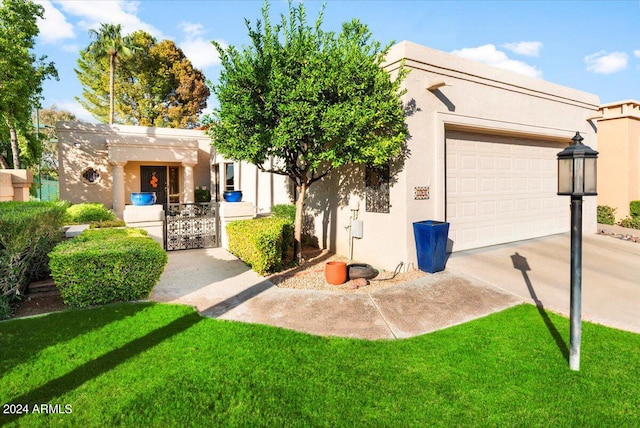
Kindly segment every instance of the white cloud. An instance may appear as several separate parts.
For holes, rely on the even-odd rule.
[[[640,58],[640,50],[634,50],[634,55],[638,58]]]
[[[63,10],[67,14],[79,17],[78,25],[86,30],[91,29],[99,29],[101,23],[121,24],[123,35],[131,33],[138,30],[143,30],[156,37],[161,39],[166,38],[160,30],[155,27],[140,20],[137,16],[139,2],[126,0],[94,0],[90,1],[55,1]]]
[[[184,22],[184,21],[177,25],[185,34],[189,38],[196,38],[204,34],[204,26],[200,23]]]
[[[540,51],[542,47],[542,42],[537,41],[533,41],[529,42],[521,41],[523,42],[511,43],[507,43],[502,46],[507,49],[519,55],[535,57],[539,56]]]
[[[195,68],[204,69],[219,64],[220,62],[219,56],[217,51],[210,41],[207,41],[201,38],[189,39],[180,43],[179,46]],[[224,41],[218,40],[218,41],[225,49],[227,45]]]
[[[605,51],[600,51],[584,57],[584,60],[587,65],[586,70],[599,74],[611,74],[626,69],[628,62],[628,55],[623,52],[616,52],[608,53]]]
[[[59,101],[54,101],[50,104],[55,104],[59,110],[67,111],[72,113],[76,116],[78,120],[85,122],[92,123],[97,123],[96,118],[76,101],[74,100],[57,100]]]
[[[542,72],[538,69],[521,61],[511,59],[503,52],[499,50],[492,44],[485,45],[473,48],[464,48],[460,50],[451,51],[452,54],[468,59],[511,71],[531,77],[542,78]]]
[[[195,68],[203,70],[209,67],[214,66],[220,63],[219,55],[216,49],[209,40],[205,38],[205,28],[202,24],[187,21],[183,21],[178,24],[178,28],[184,33],[185,40],[177,44],[191,62]],[[225,48],[229,45],[222,40],[216,40]]]
[[[48,0],[37,1],[44,7],[44,19],[37,18],[37,23],[40,31],[39,38],[45,44],[49,44],[58,43],[63,40],[75,38],[75,35],[73,25],[68,22],[63,14]]]

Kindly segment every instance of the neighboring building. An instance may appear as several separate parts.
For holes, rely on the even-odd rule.
[[[345,168],[334,172],[310,188],[306,206],[305,230],[316,236],[321,247],[392,271],[400,261],[408,268],[417,266],[412,222],[430,219],[450,222],[450,250],[458,251],[566,232],[570,229],[569,197],[557,196],[557,153],[569,144],[576,130],[582,134],[585,144],[597,149],[595,131],[587,120],[597,114],[599,101],[597,96],[478,63],[408,42],[403,42],[391,48],[385,69],[394,74],[403,60],[410,72],[404,84],[407,92],[402,99],[408,112],[406,121],[410,135],[407,145],[407,157],[385,169]],[[255,204],[255,212],[267,212],[273,204],[292,200],[287,178],[257,172],[257,168],[241,163],[230,163],[209,154],[209,137],[198,131],[78,124],[66,122],[58,125],[60,148],[60,198],[73,201],[96,200],[121,212],[131,192],[145,190],[154,166],[166,172],[169,200],[193,201],[193,186],[209,186],[214,190],[219,183],[244,192],[244,200]],[[596,198],[586,197],[584,207],[584,231],[596,232]],[[351,239],[352,219],[362,220],[362,239]]]
[[[626,100],[600,106],[600,115],[597,119],[598,145],[599,156],[598,163],[598,204],[611,206],[617,209],[616,218],[620,220],[629,216],[629,203],[633,200],[640,200],[640,102],[633,100]]]
[[[33,182],[33,174],[31,171],[24,169],[8,169],[4,170],[0,170],[0,202],[5,201],[28,201],[30,198],[29,191],[30,187]]]
[[[99,202],[112,209],[121,219],[126,204],[130,204],[131,192],[156,192],[158,204],[194,202],[194,189],[204,187],[212,191],[213,200],[220,200],[224,190],[243,190],[244,200],[254,203],[255,213],[268,212],[273,204],[288,202],[285,178],[280,176],[270,177],[265,174],[258,174],[258,169],[252,165],[230,161],[216,155],[211,146],[211,138],[202,131],[117,125],[91,124],[76,122],[59,122],[56,126],[59,143],[60,199],[75,203],[84,202]]]

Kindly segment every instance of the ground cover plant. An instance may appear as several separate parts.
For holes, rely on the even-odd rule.
[[[550,313],[544,316],[533,306],[523,305],[465,324],[407,340],[373,341],[320,337],[269,327],[203,318],[187,306],[141,303],[113,305],[0,323],[0,404],[49,403],[67,414],[0,414],[0,424],[32,426],[508,426],[633,427],[640,423],[640,335],[587,323],[583,324],[581,372],[569,371],[567,360],[568,320]]]
[[[614,225],[616,220],[615,213],[617,209],[610,206],[602,205],[597,205],[597,223],[601,224]]]

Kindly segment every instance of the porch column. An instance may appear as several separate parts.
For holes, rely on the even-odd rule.
[[[115,214],[118,218],[122,219],[125,205],[124,169],[125,162],[111,162],[112,168],[112,188],[113,210]]]
[[[195,200],[194,193],[194,189],[193,168],[194,164],[187,164],[183,163],[183,203],[193,203]]]

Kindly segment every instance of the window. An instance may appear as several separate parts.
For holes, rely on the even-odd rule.
[[[89,184],[94,184],[99,181],[100,177],[100,175],[98,171],[93,168],[89,167],[90,168],[85,168],[81,174],[82,181]]]
[[[224,164],[225,170],[225,191],[234,191],[235,189],[234,172],[234,164],[232,163],[226,163]]]
[[[365,179],[366,193],[365,198],[366,208],[366,212],[389,213],[390,208],[389,191],[390,172],[389,165],[385,165],[380,167],[366,166],[365,173]]]
[[[168,185],[169,191],[169,203],[180,203],[180,171],[179,167],[175,166],[169,166],[169,181]]]

